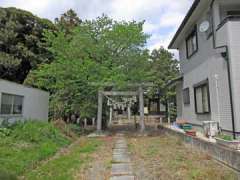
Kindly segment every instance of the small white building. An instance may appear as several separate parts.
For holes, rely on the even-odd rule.
[[[0,124],[5,120],[10,120],[11,118],[11,121],[16,120],[29,119],[33,120],[48,121],[48,111],[49,97],[49,93],[38,89],[29,87],[19,84],[1,79],[0,80]]]

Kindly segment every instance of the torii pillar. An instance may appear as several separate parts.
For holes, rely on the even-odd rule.
[[[140,119],[140,129],[141,127],[140,131],[143,132],[145,130],[144,115],[144,92],[142,87],[140,85],[139,90],[139,105]]]
[[[102,91],[99,91],[98,94],[98,107],[97,122],[97,131],[100,132],[102,131],[102,114],[103,100],[103,95]]]
[[[109,115],[109,125],[113,124],[112,123],[113,115],[113,108],[114,107],[110,106]]]

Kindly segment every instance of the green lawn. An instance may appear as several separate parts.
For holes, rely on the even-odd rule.
[[[23,173],[36,167],[40,161],[45,159],[53,155],[61,148],[69,145],[72,142],[67,138],[56,128],[50,123],[36,122],[29,122],[25,123],[20,123],[8,129],[0,128],[0,179],[14,179],[18,176],[23,174]]]
[[[91,159],[90,155],[97,150],[102,143],[102,141],[97,139],[87,139],[81,138],[78,142],[71,146],[68,151],[64,153],[59,155],[51,160],[45,163],[44,163],[36,169],[32,171],[30,171],[25,174],[23,179],[34,180],[69,180],[74,179],[74,175],[78,173],[78,171],[86,165],[91,161]]]

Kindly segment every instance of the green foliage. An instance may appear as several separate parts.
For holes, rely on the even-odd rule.
[[[0,170],[0,179],[3,180],[17,180],[17,179],[16,175],[8,173],[7,173],[4,171]]]
[[[5,137],[10,135],[11,134],[11,130],[7,128],[1,128],[0,126],[0,137]]]
[[[51,92],[50,110],[54,118],[62,117],[73,112],[79,112],[82,117],[89,117],[94,116],[96,111],[97,91],[101,87],[103,83],[109,82],[124,86],[128,82],[142,82],[147,80],[149,72],[148,51],[143,48],[149,35],[143,34],[143,22],[137,22],[133,21],[129,22],[122,21],[122,22],[115,21],[104,15],[103,16],[91,21],[86,20],[71,28],[71,33],[67,33],[63,30],[58,32],[57,34],[50,31],[45,32],[45,40],[49,47],[49,51],[55,56],[54,61],[50,64],[41,65],[37,70],[32,71],[25,83],[46,89]],[[93,86],[92,84],[98,84]]]
[[[48,20],[39,18],[26,11],[14,8],[0,8],[0,77],[6,79],[22,83],[30,70],[36,68],[38,64],[43,63],[49,62],[51,58],[51,55],[47,49],[43,45],[42,34],[45,29],[54,29],[54,25]]]
[[[234,140],[232,136],[224,134],[220,134],[218,137],[224,140],[229,141],[233,141]]]
[[[91,158],[88,156],[99,148],[99,146],[103,145],[102,141],[99,139],[91,139],[83,140],[83,138],[81,144],[78,143],[71,147],[71,150],[67,153],[60,156],[54,159],[39,167],[33,171],[27,172],[25,175],[26,179],[33,180],[44,180],[59,179],[70,180],[74,179],[74,177],[75,173],[85,165],[91,161]]]
[[[59,130],[54,127],[53,124],[49,123],[42,122],[35,120],[37,121],[31,121],[29,120],[23,123],[20,122],[18,123],[12,127],[11,126],[12,131],[11,136],[12,137],[17,140],[23,140],[27,142],[36,143],[46,142],[46,140],[51,141],[57,144],[61,145],[68,144],[68,142],[65,137],[61,134]]]
[[[65,34],[67,34],[71,33],[72,29],[77,26],[82,22],[75,12],[71,9],[70,9],[59,18],[57,18],[55,19],[55,23],[58,29],[61,31],[65,32]]]
[[[153,90],[155,92],[160,91],[162,101],[163,100],[164,101],[168,98],[172,98],[175,94],[175,90],[171,89],[168,89],[166,85],[170,81],[176,78],[179,74],[179,63],[175,58],[174,60],[173,54],[168,51],[162,47],[158,49],[154,49],[151,53],[150,57],[151,61],[150,62],[152,70],[151,72],[152,74],[152,79],[156,86]]]
[[[0,136],[0,166],[1,174],[9,175],[19,175],[28,169],[35,167],[39,161],[45,159],[50,156],[55,154],[58,149],[69,144],[70,142],[59,130],[54,127],[51,123],[39,122],[34,121],[34,122],[29,121],[24,123],[18,123],[9,129],[2,129],[6,136]]]

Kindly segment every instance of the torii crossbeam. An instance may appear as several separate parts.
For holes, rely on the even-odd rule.
[[[143,132],[145,130],[144,115],[144,93],[142,85],[141,87],[140,85],[137,91],[101,91],[101,89],[98,93],[98,105],[97,122],[97,131],[100,132],[102,131],[102,116],[103,98],[104,94],[106,96],[139,96],[139,103],[140,121],[140,125],[141,129],[139,129]]]

